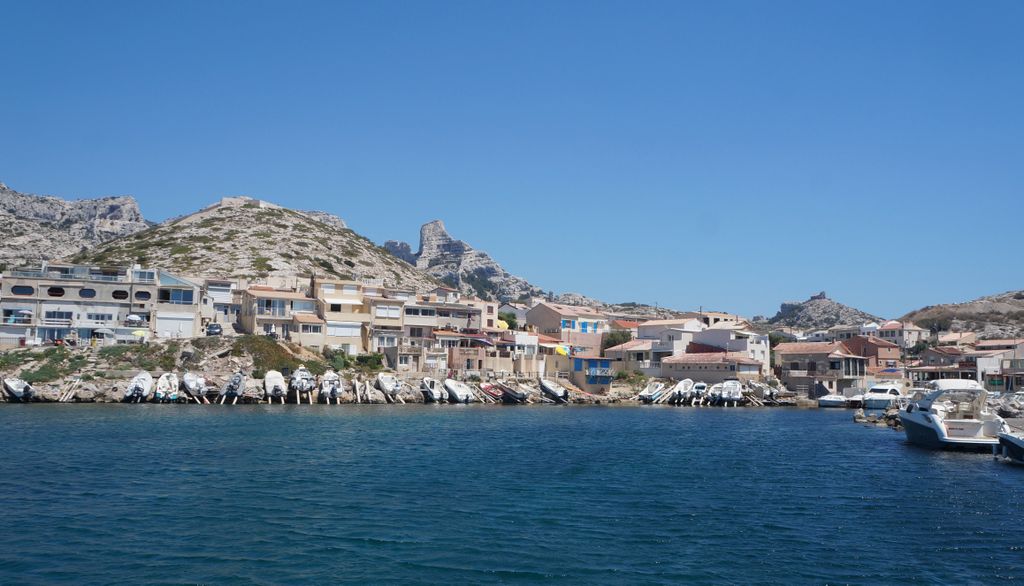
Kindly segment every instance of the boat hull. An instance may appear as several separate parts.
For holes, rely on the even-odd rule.
[[[991,452],[999,442],[997,438],[987,439],[980,438],[967,440],[960,440],[948,437],[940,432],[927,414],[911,414],[901,413],[900,418],[908,441],[913,444],[927,449],[940,450],[952,450],[982,452]],[[926,421],[924,417],[929,417]]]
[[[1019,464],[1024,464],[1024,437],[1016,436],[1008,434],[1001,434],[999,437],[999,442],[1003,455],[1010,460]]]
[[[885,398],[869,398],[863,399],[863,407],[866,409],[877,410],[888,409],[892,404],[894,400],[890,397]]]

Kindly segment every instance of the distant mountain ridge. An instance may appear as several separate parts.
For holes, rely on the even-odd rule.
[[[135,199],[130,196],[114,196],[90,199],[68,200],[53,196],[21,193],[0,182],[0,232],[5,236],[0,242],[0,262],[10,265],[44,261],[79,252],[92,246],[147,229],[150,225],[144,218]]]
[[[781,304],[779,312],[766,322],[771,325],[784,326],[806,330],[826,329],[838,325],[855,325],[867,322],[882,322],[881,318],[860,310],[837,302],[831,299],[822,291],[805,301],[799,302],[785,302]]]
[[[939,331],[948,331],[977,332],[981,338],[1003,338],[1024,337],[1024,289],[987,296],[961,303],[943,304],[924,307],[906,314],[902,319],[910,320],[922,327]]]

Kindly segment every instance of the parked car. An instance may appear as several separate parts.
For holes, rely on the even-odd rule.
[[[218,336],[223,334],[223,329],[221,324],[217,323],[210,323],[206,328],[206,336]]]

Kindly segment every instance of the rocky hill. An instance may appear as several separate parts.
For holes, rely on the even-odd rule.
[[[283,278],[315,274],[339,278],[361,277],[382,278],[387,285],[424,289],[436,286],[436,281],[344,226],[339,218],[321,213],[300,212],[246,197],[231,197],[188,216],[173,219],[143,231],[111,241],[78,254],[71,259],[75,262],[105,264],[137,263],[166,269],[186,276],[201,277],[242,277],[252,279]]]
[[[785,326],[808,330],[824,329],[837,325],[854,325],[872,321],[881,323],[881,318],[837,302],[828,298],[823,291],[802,302],[785,302],[781,304],[780,311],[766,323],[775,326]]]
[[[0,233],[5,234],[0,244],[0,263],[11,265],[34,263],[77,253],[85,249],[110,240],[139,232],[149,227],[142,214],[135,199],[129,196],[117,196],[94,199],[68,200],[57,197],[19,193],[0,182]]]
[[[1003,338],[1024,336],[1024,291],[1011,291],[962,303],[928,306],[911,312],[902,318],[912,321],[922,327],[942,331],[964,331],[977,332],[981,338]]]
[[[476,295],[486,299],[515,299],[543,293],[541,289],[519,277],[512,275],[486,253],[475,249],[464,241],[457,240],[448,234],[442,221],[436,220],[421,226],[419,248],[415,254],[408,243],[392,240],[386,241],[383,247],[397,257],[413,265],[418,269],[439,280],[459,289],[464,293]]]

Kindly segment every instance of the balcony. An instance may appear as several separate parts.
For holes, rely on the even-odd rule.
[[[614,371],[610,368],[605,368],[593,367],[587,369],[587,376],[596,377],[610,377],[615,375]]]
[[[290,310],[283,308],[258,308],[256,312],[257,317],[270,318],[281,318],[283,319],[291,317]]]
[[[32,325],[33,321],[31,316],[27,316],[19,315],[17,316],[11,316],[3,318],[3,325]]]
[[[43,318],[39,320],[38,325],[44,327],[71,327],[72,319],[56,318]]]
[[[22,278],[46,280],[85,281],[113,283],[128,282],[127,276],[121,275],[76,274],[59,272],[41,271],[13,270],[8,272],[6,276],[10,278]],[[154,282],[151,280],[140,280],[137,282]]]

